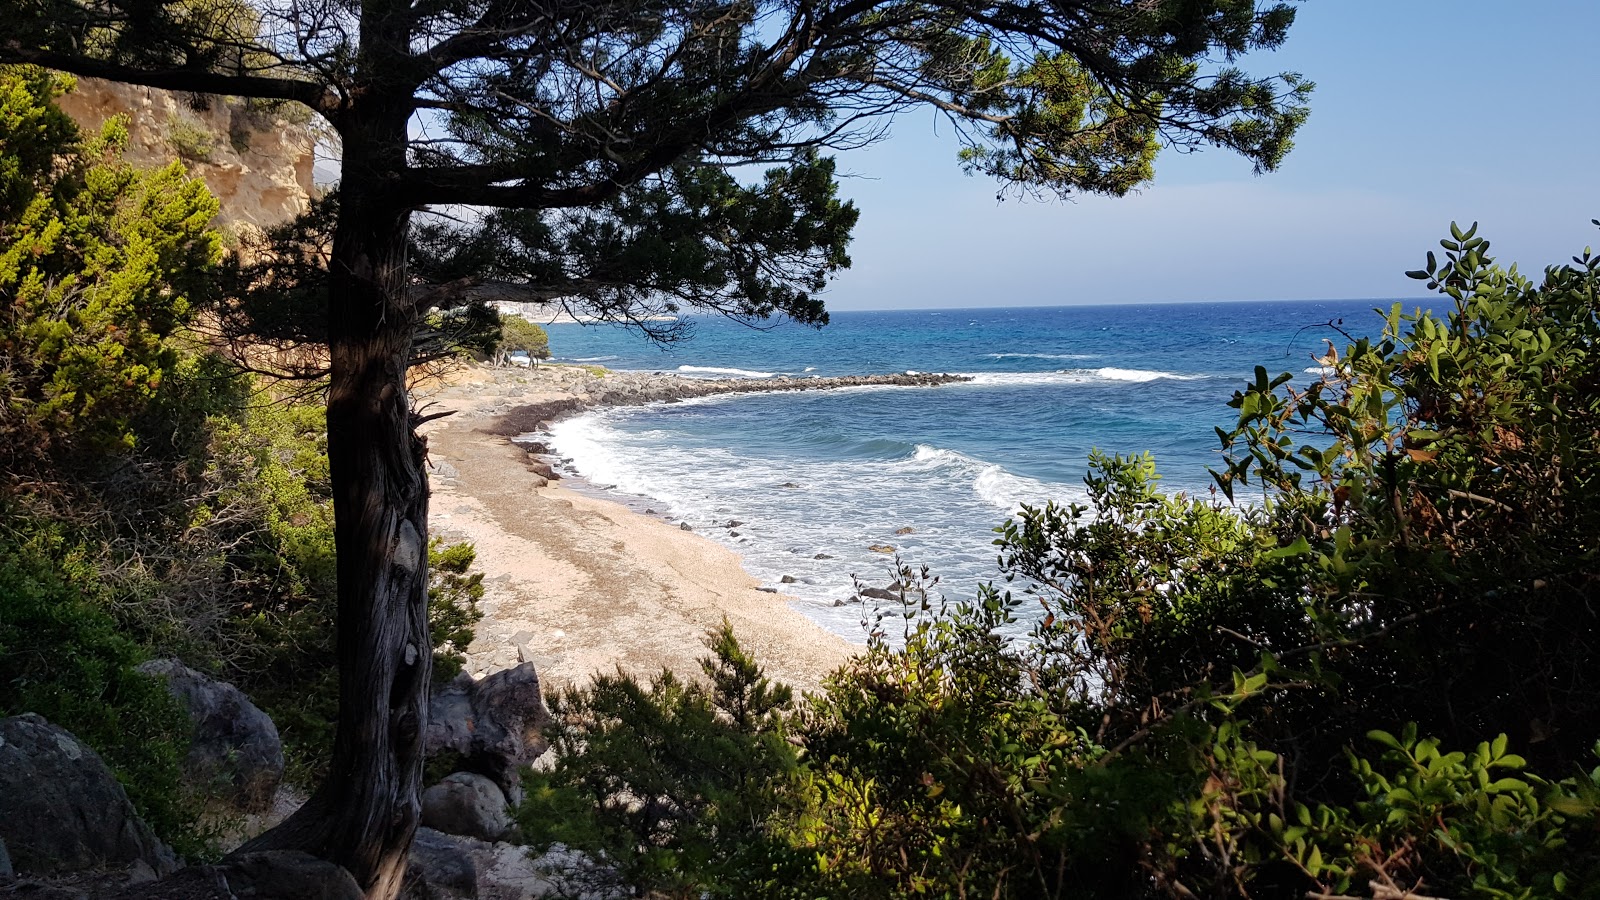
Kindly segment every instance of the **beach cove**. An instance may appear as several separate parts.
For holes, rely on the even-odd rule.
[[[568,486],[542,456],[511,440],[557,417],[593,407],[649,403],[736,392],[815,389],[873,385],[933,386],[956,378],[900,375],[780,381],[712,381],[643,373],[608,373],[581,367],[545,366],[532,370],[468,367],[416,391],[427,412],[455,411],[423,427],[428,442],[432,533],[475,544],[478,570],[485,574],[484,616],[468,654],[468,670],[480,675],[531,660],[548,687],[585,683],[594,673],[618,671],[644,677],[668,668],[679,675],[697,673],[704,633],[727,619],[740,639],[778,680],[809,689],[852,654],[852,644],[790,607],[791,598],[763,587],[732,549],[674,522]]]

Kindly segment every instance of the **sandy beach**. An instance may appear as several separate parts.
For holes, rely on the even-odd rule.
[[[415,393],[426,414],[451,409],[455,414],[426,424],[432,489],[431,518],[433,534],[474,543],[487,590],[467,669],[478,674],[532,661],[549,687],[581,683],[600,670],[646,675],[665,669],[697,675],[704,633],[726,618],[745,647],[754,653],[773,676],[802,689],[810,689],[854,652],[851,643],[822,629],[742,569],[738,554],[705,536],[550,479],[546,463],[509,439],[550,418],[588,406],[727,391],[729,383],[633,374],[598,375],[578,367],[545,366],[533,371],[469,367]]]

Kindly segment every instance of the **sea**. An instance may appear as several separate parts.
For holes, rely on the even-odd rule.
[[[1391,299],[835,312],[820,330],[788,323],[758,329],[718,317],[690,319],[687,337],[664,347],[616,325],[548,325],[553,361],[710,378],[945,372],[971,375],[968,383],[926,388],[882,387],[740,395],[594,411],[553,424],[549,441],[587,487],[689,527],[738,551],[749,573],[795,599],[795,607],[830,630],[860,643],[869,606],[847,603],[858,584],[883,587],[894,580],[893,548],[902,564],[929,568],[947,600],[974,596],[980,583],[999,580],[994,529],[1025,504],[1086,502],[1084,479],[1089,451],[1153,454],[1164,491],[1208,496],[1221,458],[1215,428],[1237,422],[1227,403],[1259,366],[1306,381],[1319,377],[1329,341],[1342,349],[1351,335],[1378,334]]]

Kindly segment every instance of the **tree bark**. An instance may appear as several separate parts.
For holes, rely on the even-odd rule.
[[[331,379],[327,410],[328,450],[334,499],[338,594],[337,652],[340,663],[339,716],[329,775],[305,806],[279,826],[241,849],[301,849],[346,867],[373,900],[388,900],[398,892],[418,819],[432,650],[427,615],[427,488],[424,471],[425,443],[415,432],[404,381],[415,314],[406,292],[406,255],[409,208],[382,176],[403,161],[406,136],[404,110],[384,115],[346,117],[346,149],[341,186],[341,209],[330,264],[329,331]]]

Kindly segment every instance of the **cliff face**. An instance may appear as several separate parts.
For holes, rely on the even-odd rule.
[[[221,203],[217,225],[235,231],[277,225],[307,211],[312,190],[315,137],[310,128],[286,118],[283,111],[260,110],[237,98],[208,97],[205,108],[195,108],[188,95],[81,77],[75,90],[58,99],[58,103],[86,132],[95,133],[109,117],[123,113],[130,117],[127,160],[142,165],[163,165],[180,158],[194,175],[202,178]]]

